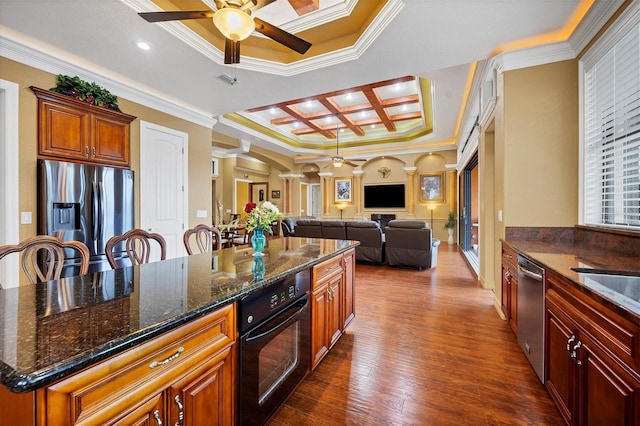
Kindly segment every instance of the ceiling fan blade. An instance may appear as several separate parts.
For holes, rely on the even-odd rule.
[[[303,55],[311,46],[311,43],[268,23],[256,17],[254,19],[257,31],[279,43]]]
[[[350,162],[352,161],[346,160],[345,159],[344,164],[346,164],[353,167],[359,167],[360,165]]]
[[[137,14],[150,23],[178,20],[198,19],[209,18],[213,17],[214,12],[210,10],[205,11],[176,11],[154,12],[143,12]]]
[[[225,52],[224,64],[235,64],[240,63],[240,41],[234,41],[229,39],[225,39]]]

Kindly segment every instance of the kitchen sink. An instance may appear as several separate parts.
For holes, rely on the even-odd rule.
[[[588,268],[570,268],[578,273],[582,283],[606,295],[611,296],[619,301],[619,297],[611,293],[611,291],[634,302],[640,302],[640,273],[636,271],[618,271]]]
[[[572,267],[570,269],[576,272],[581,273],[603,275],[630,276],[635,276],[640,277],[640,271],[624,270],[618,270],[604,269],[581,267]]]

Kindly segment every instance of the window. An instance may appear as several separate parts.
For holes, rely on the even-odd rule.
[[[611,47],[592,49],[599,53],[585,55],[584,68],[584,130],[583,153],[583,204],[585,224],[640,229],[640,25],[636,22],[616,40],[609,40]]]

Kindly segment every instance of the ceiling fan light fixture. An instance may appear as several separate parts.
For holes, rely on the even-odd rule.
[[[240,41],[248,38],[255,29],[255,22],[248,14],[241,10],[228,7],[226,7],[216,11],[212,19],[214,24],[226,38],[235,41]]]
[[[343,166],[341,165],[344,164],[340,161],[335,161],[334,160],[333,165],[335,168],[339,168]]]

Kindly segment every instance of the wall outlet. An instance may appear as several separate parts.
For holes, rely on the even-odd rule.
[[[231,209],[226,209],[226,213],[231,213]]]
[[[206,210],[197,210],[197,217],[200,218],[204,218],[208,216],[208,211]]]
[[[32,224],[32,212],[21,212],[21,224]]]

